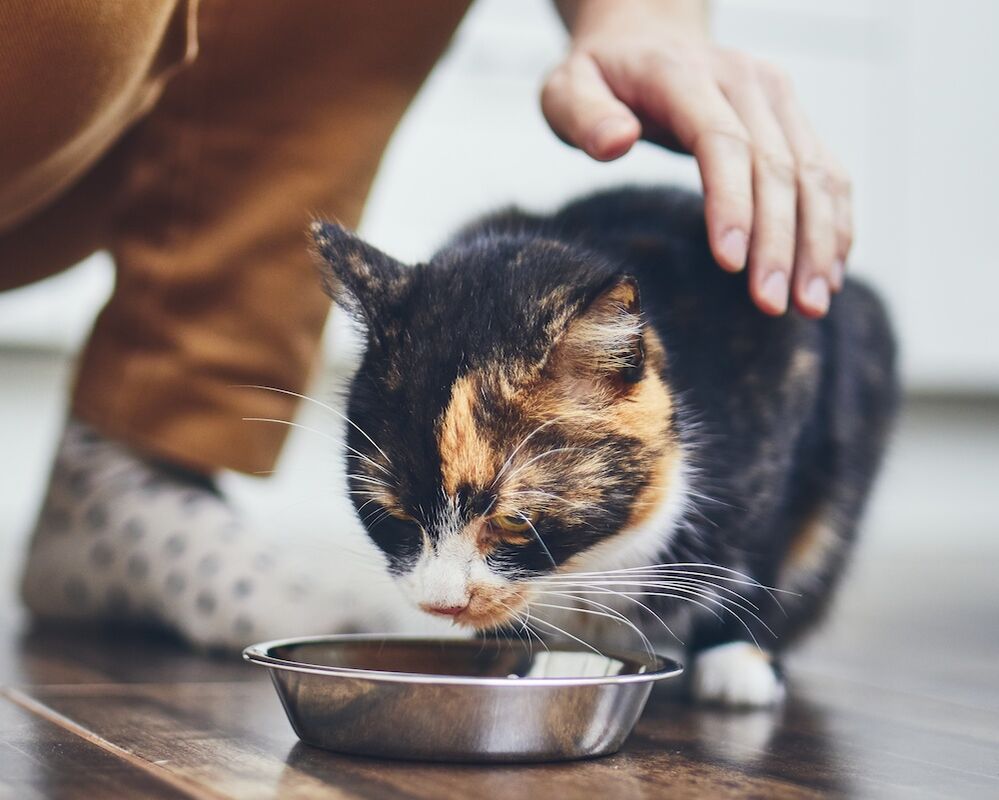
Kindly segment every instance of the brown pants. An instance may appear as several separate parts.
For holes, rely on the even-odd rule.
[[[285,426],[244,424],[243,416],[291,418],[295,402],[287,395],[234,388],[253,383],[302,392],[314,363],[329,303],[319,289],[304,233],[313,212],[355,225],[388,137],[463,16],[467,0],[115,0],[5,0],[0,15],[0,289],[21,285],[65,269],[99,248],[112,252],[117,283],[81,357],[73,399],[73,413],[108,435],[149,453],[200,469],[268,470],[278,456]]]

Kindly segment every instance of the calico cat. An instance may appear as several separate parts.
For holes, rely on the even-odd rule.
[[[339,226],[321,222],[312,226],[328,292],[363,324],[368,339],[364,357],[349,389],[347,451],[350,494],[367,531],[406,593],[422,609],[479,630],[513,627],[544,637],[574,618],[623,621],[649,636],[668,627],[693,656],[693,691],[699,699],[737,705],[770,705],[783,695],[774,658],[820,617],[845,566],[898,402],[893,337],[884,309],[869,289],[850,279],[823,320],[766,316],[749,301],[745,274],[726,274],[714,264],[708,248],[701,197],[673,189],[620,189],[579,200],[548,217],[507,210],[469,226],[427,263],[406,267]]]

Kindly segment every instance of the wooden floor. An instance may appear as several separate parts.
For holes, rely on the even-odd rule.
[[[599,760],[558,765],[485,767],[412,764],[338,756],[297,743],[264,673],[235,659],[203,659],[160,639],[88,632],[20,632],[11,611],[1,629],[9,631],[0,648],[0,798],[230,797],[433,798],[534,798],[773,797],[999,797],[999,587],[993,558],[879,563],[873,556],[857,563],[832,622],[790,664],[791,693],[785,707],[773,712],[734,713],[692,708],[665,694],[655,695],[633,736],[619,754]]]
[[[264,673],[239,661],[202,659],[163,641],[118,635],[27,633],[13,604],[24,533],[31,524],[61,419],[69,365],[65,360],[0,353],[0,440],[7,469],[0,490],[0,800],[219,797],[450,798],[533,800],[754,797],[999,798],[999,514],[995,498],[999,477],[999,409],[995,402],[909,402],[865,526],[864,545],[828,626],[789,664],[791,697],[780,711],[740,714],[691,708],[666,695],[655,695],[635,734],[617,756],[567,765],[478,768],[403,764],[337,756],[298,745]],[[285,483],[296,489],[322,470],[328,441],[310,451],[293,436]],[[300,512],[304,526],[338,512],[307,505]],[[265,493],[257,483],[236,499],[249,504]],[[281,500],[279,520],[286,522],[296,507]],[[322,428],[322,419],[303,418],[309,426]]]

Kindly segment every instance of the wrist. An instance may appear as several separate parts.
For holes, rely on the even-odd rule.
[[[618,32],[633,32],[636,28],[644,32],[659,31],[669,35],[690,37],[704,39],[708,33],[708,0],[555,0],[555,4],[574,43],[578,43],[599,36],[613,35]]]

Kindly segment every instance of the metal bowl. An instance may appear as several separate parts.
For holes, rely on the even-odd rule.
[[[604,655],[549,643],[550,650],[508,640],[437,639],[362,635],[344,635],[268,642],[247,647],[243,657],[268,668],[293,729],[305,743],[344,753],[404,759],[442,761],[513,762],[566,760],[604,755],[617,751],[636,723],[648,699],[653,682],[679,675],[683,669],[675,662],[658,656]]]

